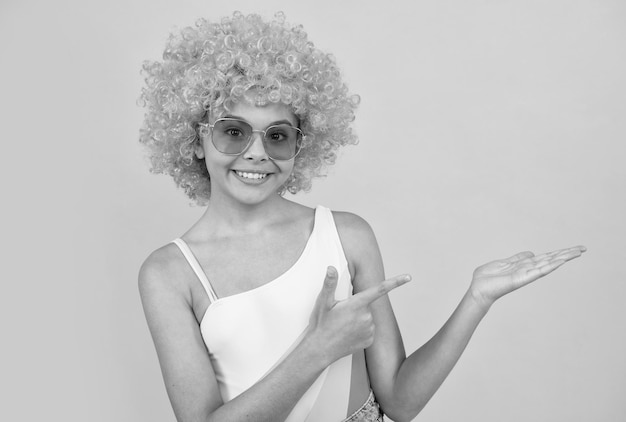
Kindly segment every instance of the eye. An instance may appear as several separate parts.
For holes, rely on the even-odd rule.
[[[251,132],[251,128],[245,122],[236,120],[231,120],[226,119],[222,120],[217,120],[214,126],[214,132],[216,136],[220,136],[235,141],[246,140],[249,136]]]
[[[288,127],[282,127],[276,126],[269,128],[266,132],[266,138],[273,142],[280,142],[287,141],[291,138],[291,134],[292,130]]]
[[[243,132],[241,129],[232,127],[224,130],[224,133],[229,136],[232,137],[239,137],[244,136]]]

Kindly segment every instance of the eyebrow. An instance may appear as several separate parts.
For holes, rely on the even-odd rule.
[[[269,127],[275,125],[285,124],[289,125],[293,127],[297,127],[298,126],[294,126],[292,122],[286,119],[275,121],[267,125],[267,127]],[[241,120],[247,122],[245,123],[249,123],[246,119],[240,116],[227,114],[227,115],[222,116],[222,118],[229,118]]]

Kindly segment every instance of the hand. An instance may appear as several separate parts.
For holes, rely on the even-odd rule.
[[[552,272],[569,260],[579,257],[587,249],[583,246],[575,246],[546,253],[536,256],[531,252],[521,252],[507,259],[493,261],[477,268],[474,272],[470,290],[472,295],[479,303],[488,307],[501,297],[542,277]]]
[[[327,272],[323,286],[310,317],[309,333],[313,340],[313,345],[323,351],[323,355],[329,364],[340,358],[370,346],[374,340],[375,324],[369,305],[395,288],[400,286],[411,280],[411,276],[405,275],[397,276],[384,281],[375,286],[358,293],[347,299],[340,301],[335,300],[335,294],[338,276],[335,267],[329,266]]]

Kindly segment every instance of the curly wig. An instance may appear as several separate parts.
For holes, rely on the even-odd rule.
[[[301,152],[295,159],[293,173],[279,193],[310,190],[312,178],[321,175],[327,166],[335,162],[337,148],[358,142],[351,127],[359,100],[359,96],[350,94],[341,76],[333,56],[316,49],[301,26],[290,26],[279,11],[269,23],[256,14],[246,15],[237,12],[217,24],[201,18],[195,26],[183,29],[179,35],[170,35],[162,61],[144,62],[143,69],[146,85],[143,89],[140,101],[147,108],[144,123],[140,133],[140,140],[148,149],[152,172],[169,174],[191,199],[200,205],[206,204],[210,196],[210,179],[204,160],[195,155],[196,146],[200,143],[198,124],[205,121],[209,115],[219,116],[239,101],[249,101],[257,105],[280,102],[290,107],[298,119],[305,136]]]

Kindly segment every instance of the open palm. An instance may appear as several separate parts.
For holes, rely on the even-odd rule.
[[[479,267],[474,272],[471,287],[473,296],[488,306],[504,295],[528,284],[550,273],[568,261],[578,257],[587,249],[583,246],[576,246],[550,252],[535,256],[532,252],[522,252],[508,258],[490,262]]]

